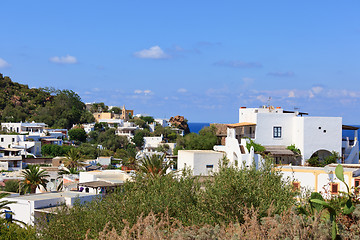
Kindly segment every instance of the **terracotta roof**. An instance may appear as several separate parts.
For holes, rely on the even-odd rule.
[[[256,126],[256,125],[255,123],[245,122],[240,122],[242,123],[227,124],[227,127],[232,128],[240,127],[245,126]]]

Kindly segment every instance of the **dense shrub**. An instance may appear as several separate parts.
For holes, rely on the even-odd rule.
[[[72,146],[64,145],[61,146],[57,145],[50,144],[46,144],[41,147],[41,151],[43,156],[51,156],[49,157],[63,156],[72,148],[73,148]]]
[[[168,175],[158,178],[150,179],[138,177],[133,182],[126,182],[121,190],[107,196],[102,200],[96,201],[84,206],[76,206],[70,209],[66,208],[53,217],[50,221],[42,224],[41,232],[45,239],[83,239],[87,231],[90,238],[98,238],[98,233],[103,230],[106,223],[109,229],[113,228],[120,234],[126,225],[133,226],[138,220],[139,216],[146,216],[152,212],[156,214],[167,214],[171,223],[179,222],[184,226],[199,226],[221,224],[239,221],[243,222],[246,209],[253,207],[258,209],[259,217],[266,216],[267,208],[272,207],[275,214],[288,209],[294,202],[294,193],[291,189],[290,185],[283,181],[280,174],[269,167],[265,167],[257,172],[254,168],[240,170],[234,167],[222,168],[219,173],[205,180],[202,184],[195,178],[186,174],[176,178]]]

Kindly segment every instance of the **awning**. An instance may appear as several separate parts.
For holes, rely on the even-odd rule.
[[[342,125],[342,130],[357,130],[360,128],[358,127],[348,125]]]
[[[266,150],[265,149],[265,153],[267,153],[271,155],[275,155],[288,156],[292,156],[296,155],[290,150],[285,147],[287,146],[264,146]]]
[[[103,181],[90,181],[92,182],[79,183],[79,186],[86,187],[94,188],[109,187],[114,187],[123,185],[123,183],[114,183]]]
[[[242,127],[247,126],[256,126],[256,125],[255,123],[245,122],[240,122],[242,123],[227,124],[226,126],[230,128]]]

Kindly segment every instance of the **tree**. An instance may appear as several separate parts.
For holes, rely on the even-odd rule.
[[[110,111],[115,113],[116,114],[121,114],[122,112],[122,110],[118,107],[113,107],[113,109],[112,107]]]
[[[144,131],[138,130],[135,133],[134,137],[133,137],[132,141],[138,148],[142,148],[144,143],[144,138],[145,134]]]
[[[84,129],[79,127],[75,127],[77,128],[74,128],[68,131],[68,134],[70,138],[70,140],[74,140],[82,142],[85,142],[86,141],[86,137],[87,137],[86,133]]]
[[[139,173],[144,175],[145,177],[152,178],[156,178],[161,176],[166,175],[166,171],[170,168],[169,164],[164,162],[164,156],[166,155],[161,156],[156,154],[151,155],[151,157],[147,156],[147,155],[140,160],[139,167]]]
[[[77,149],[73,148],[65,155],[64,164],[67,168],[74,168],[78,169],[79,167],[84,165],[82,161],[80,153]]]
[[[19,191],[19,182],[20,184],[19,180],[8,180],[5,182],[5,186],[4,191],[9,192],[13,192],[18,193]]]
[[[25,192],[30,191],[30,193],[35,193],[37,188],[41,186],[43,186],[46,191],[46,183],[49,181],[45,178],[49,177],[48,173],[44,170],[40,170],[40,166],[36,165],[29,165],[28,169],[23,170],[22,175],[24,178],[21,185],[25,190]]]
[[[5,211],[2,210],[10,210],[9,206],[8,205],[13,203],[17,203],[13,201],[4,200],[1,200],[0,203],[0,215],[5,214]],[[9,195],[10,194],[2,192],[1,194],[0,192],[0,199],[1,199]]]

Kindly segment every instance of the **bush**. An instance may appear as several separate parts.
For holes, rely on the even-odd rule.
[[[136,224],[140,216],[146,216],[152,213],[167,215],[171,224],[179,223],[184,226],[199,226],[221,224],[239,221],[244,222],[247,208],[253,207],[257,210],[259,218],[266,216],[268,208],[272,208],[274,214],[280,213],[287,210],[295,202],[294,197],[296,193],[292,191],[292,187],[281,179],[281,174],[267,166],[258,171],[253,168],[241,170],[235,167],[223,168],[216,174],[203,183],[204,190],[197,179],[185,173],[177,178],[167,175],[153,179],[146,179],[138,176],[133,182],[126,182],[120,190],[106,197],[102,200],[95,201],[85,206],[77,205],[71,208],[65,208],[57,214],[48,222],[41,223],[41,233],[45,239],[83,239],[88,231],[88,238],[97,238],[99,233],[103,230],[106,224],[110,230],[114,228],[117,233],[121,233],[127,223],[130,227]]]
[[[87,137],[86,133],[84,129],[79,127],[75,127],[77,128],[74,128],[68,131],[68,134],[70,138],[70,140],[81,141],[79,142],[84,142],[86,141],[86,137]]]
[[[240,170],[236,167],[222,167],[218,173],[214,173],[214,178],[206,183],[205,188],[206,190],[203,194],[203,198],[204,207],[207,211],[207,223],[213,224],[214,223],[219,224],[233,222],[243,222],[245,209],[255,208],[258,212],[260,218],[266,216],[269,208],[272,208],[275,214],[285,211],[295,203],[294,199],[296,192],[292,191],[292,187],[289,181],[284,181],[280,172],[271,168],[270,160],[269,163],[265,163],[261,169],[256,170],[254,166]]]
[[[265,147],[264,147],[260,144],[256,143],[251,139],[248,140],[250,141],[246,143],[246,147],[250,153],[251,146],[252,147],[254,147],[254,152],[259,153],[261,153],[265,151]]]

